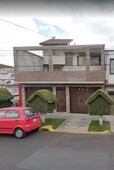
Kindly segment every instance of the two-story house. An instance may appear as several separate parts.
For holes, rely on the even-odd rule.
[[[32,93],[38,89],[48,89],[56,95],[58,99],[57,107],[56,111],[59,112],[83,113],[87,113],[87,107],[85,104],[86,99],[95,91],[100,88],[104,85],[105,78],[104,49],[104,44],[88,45],[70,45],[71,39],[57,39],[53,38],[46,41],[41,42],[39,46],[19,47],[14,47],[14,56],[15,78],[16,82],[20,83],[21,89],[21,94],[20,94],[23,106],[26,105],[26,100]]]

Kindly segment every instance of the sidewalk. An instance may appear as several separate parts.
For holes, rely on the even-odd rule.
[[[63,113],[58,112],[60,113],[48,113],[46,117],[51,118],[64,118],[66,119],[65,122],[62,123],[56,130],[56,131],[63,132],[81,133],[90,133],[92,132],[88,132],[88,128],[91,121],[94,120],[98,120],[98,116],[91,116],[88,114],[82,114],[78,113],[80,114],[65,113],[61,112]],[[103,116],[104,120],[110,121],[111,129],[112,132],[114,132],[114,115],[110,115],[106,116]]]

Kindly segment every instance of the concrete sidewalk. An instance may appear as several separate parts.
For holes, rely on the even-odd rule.
[[[66,132],[81,133],[88,133],[88,129],[89,125],[92,120],[98,120],[98,116],[91,116],[88,114],[82,114],[78,113],[80,114],[65,113],[61,112],[63,113],[58,112],[60,113],[48,113],[46,116],[46,117],[51,118],[64,118],[66,119],[65,122],[64,122],[55,130],[57,131]],[[111,129],[112,132],[114,132],[114,115],[109,115],[111,116],[107,115],[109,116],[103,116],[104,120],[110,121]]]

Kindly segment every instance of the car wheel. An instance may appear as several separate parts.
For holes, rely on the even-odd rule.
[[[19,128],[17,128],[16,130],[15,128],[14,134],[16,138],[20,139],[24,137],[26,133],[25,133],[23,129]]]

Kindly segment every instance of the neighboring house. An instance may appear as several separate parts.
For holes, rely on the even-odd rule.
[[[20,84],[22,88],[20,96],[21,96],[20,100],[21,100],[23,106],[26,105],[26,101],[29,96],[35,91],[39,89],[47,89],[51,91],[56,95],[58,99],[57,108],[55,111],[60,112],[83,113],[88,113],[87,107],[85,103],[87,99],[91,94],[104,85],[105,78],[104,49],[104,44],[88,45],[70,45],[71,39],[56,39],[54,38],[40,43],[40,46],[18,47],[14,47],[14,57],[15,77],[15,81]],[[39,53],[43,52],[40,57]],[[36,52],[38,52],[37,56]]]
[[[106,90],[110,96],[114,99],[114,50],[105,50],[105,65],[106,69],[105,67],[106,73],[106,82],[105,80],[106,83],[105,88],[106,86]],[[112,106],[111,109],[111,114],[114,114],[114,106]]]
[[[12,101],[14,105],[16,105],[19,99],[19,89],[18,84],[15,84],[14,79],[14,67],[12,66],[1,64],[0,65],[0,88],[3,87],[7,88],[10,93],[14,96],[14,99]]]

